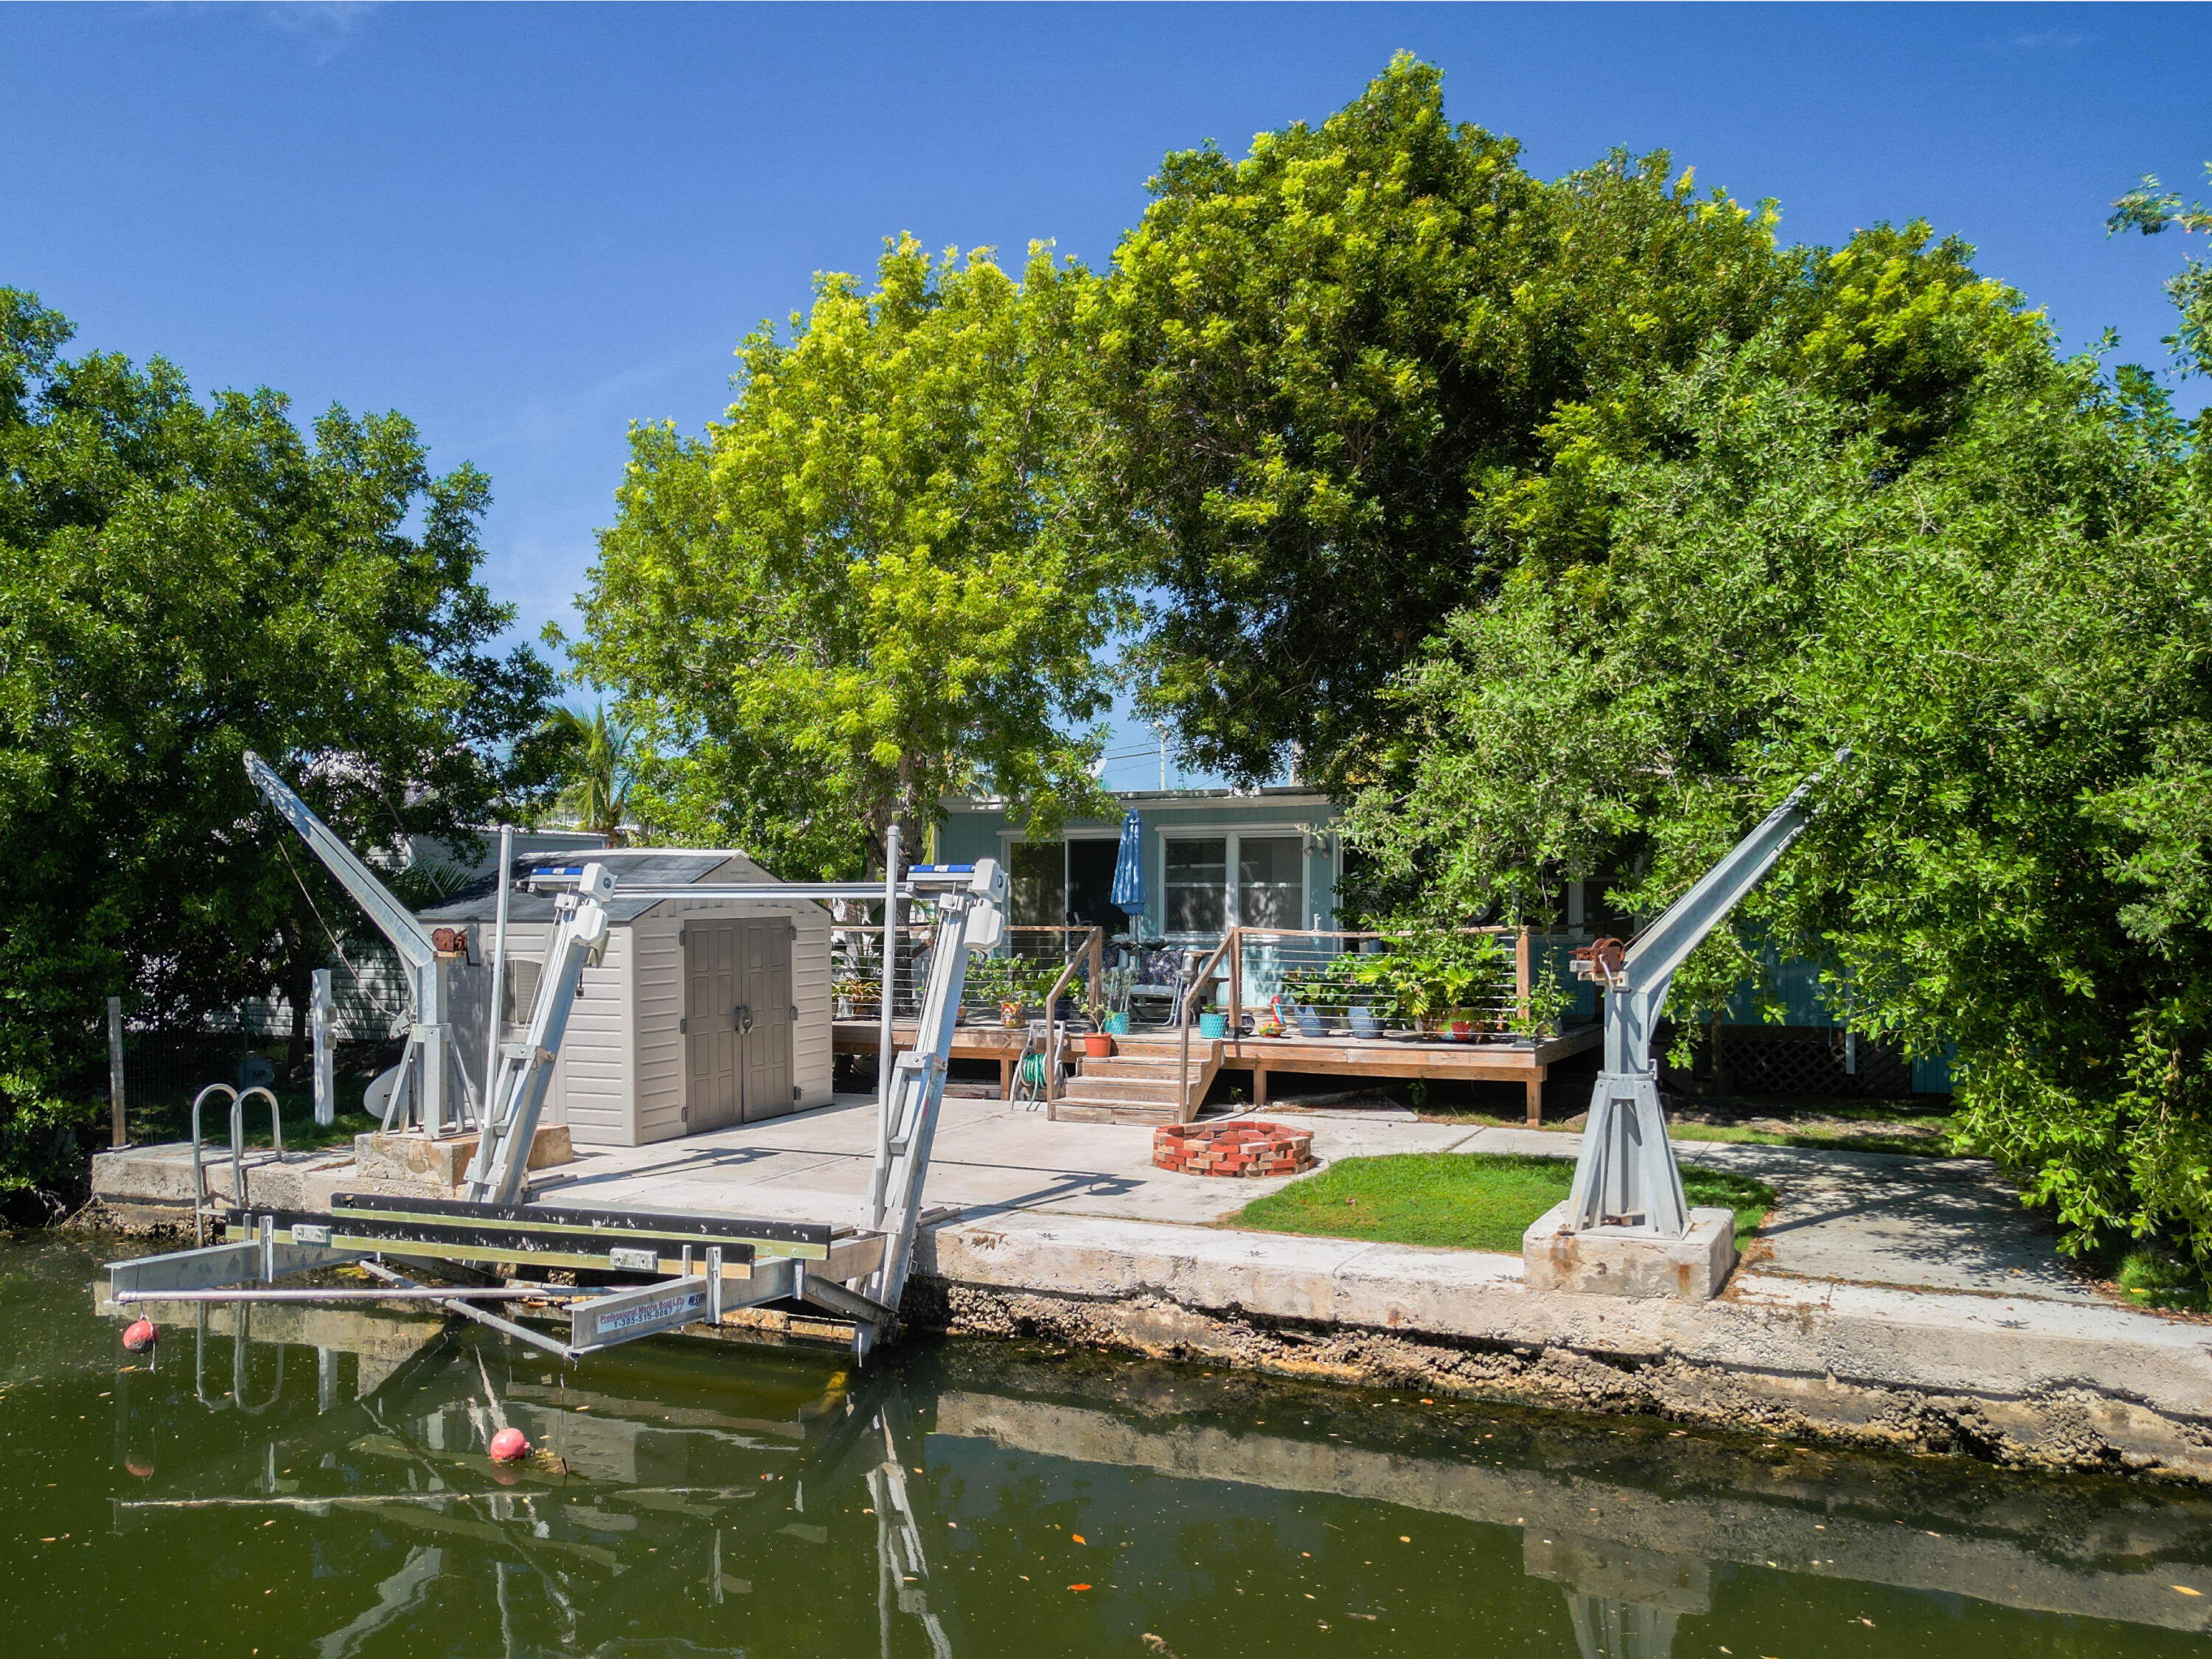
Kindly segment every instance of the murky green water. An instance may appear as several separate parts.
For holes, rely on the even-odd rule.
[[[861,1375],[813,1355],[655,1341],[589,1362],[567,1376],[479,1328],[378,1310],[262,1308],[241,1344],[230,1310],[167,1327],[155,1365],[131,1364],[86,1287],[101,1249],[52,1241],[0,1247],[0,1622],[9,1654],[359,1656],[915,1656],[915,1659],[1247,1655],[1876,1656],[2201,1656],[2212,1647],[2212,1498],[2114,1483],[2015,1479],[1940,1459],[1895,1462],[1672,1434],[1665,1426],[1513,1413],[1010,1346],[955,1343],[909,1349]],[[501,1422],[519,1425],[568,1468],[495,1474],[483,1449]]]

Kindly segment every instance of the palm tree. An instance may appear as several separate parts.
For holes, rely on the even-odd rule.
[[[570,708],[556,708],[549,722],[566,753],[568,781],[558,800],[559,810],[571,817],[580,828],[605,836],[610,846],[623,846],[632,777],[634,729],[609,720],[601,703],[588,721]]]

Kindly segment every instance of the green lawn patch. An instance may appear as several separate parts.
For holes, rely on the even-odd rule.
[[[1526,1227],[1568,1194],[1574,1167],[1571,1160],[1517,1155],[1419,1153],[1341,1159],[1319,1173],[1245,1206],[1229,1224],[1242,1228],[1410,1244],[1518,1254]],[[1738,1249],[1753,1235],[1777,1199],[1772,1188],[1744,1176],[1685,1166],[1681,1173],[1690,1204],[1735,1209]]]

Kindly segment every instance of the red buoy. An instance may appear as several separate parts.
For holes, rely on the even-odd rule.
[[[150,1320],[142,1317],[127,1327],[122,1336],[123,1347],[128,1352],[134,1353],[144,1352],[153,1348],[158,1340],[157,1328]]]
[[[530,1455],[531,1444],[520,1429],[509,1427],[498,1431],[492,1437],[489,1449],[490,1456],[495,1462],[517,1462]]]

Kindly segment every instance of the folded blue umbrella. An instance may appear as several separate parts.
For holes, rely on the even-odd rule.
[[[1133,810],[1126,814],[1121,835],[1116,863],[1110,893],[1111,902],[1133,916],[1142,913],[1146,898],[1142,854],[1142,836],[1140,815]]]

